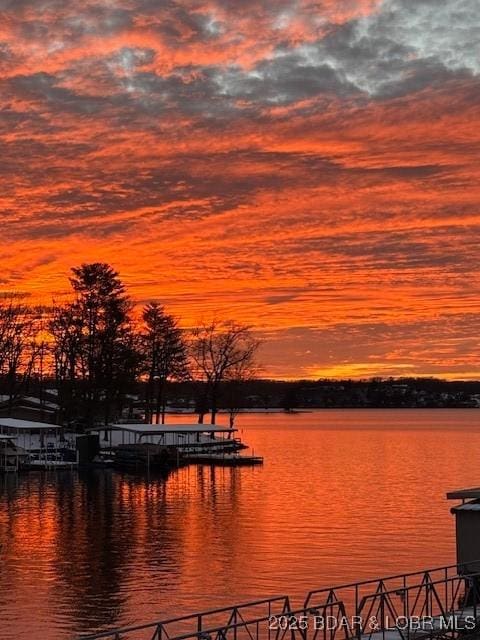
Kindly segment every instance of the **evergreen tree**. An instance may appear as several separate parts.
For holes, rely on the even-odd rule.
[[[185,379],[188,374],[186,346],[183,337],[182,332],[173,316],[166,313],[163,307],[155,301],[147,304],[143,311],[144,330],[142,336],[142,352],[144,369],[147,376],[146,395],[146,413],[147,421],[151,420],[154,414],[156,423],[165,423],[166,389],[168,381]]]
[[[130,318],[130,314],[132,306],[117,272],[107,263],[90,263],[72,269],[73,276],[69,279],[77,298],[74,304],[78,315],[81,319],[82,335],[80,358],[85,381],[85,416],[89,426],[102,414],[105,425],[110,421],[113,407],[121,408],[122,394],[128,380],[134,381],[136,356]]]

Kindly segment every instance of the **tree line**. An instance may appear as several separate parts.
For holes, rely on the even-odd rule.
[[[229,320],[212,320],[187,331],[181,328],[177,319],[155,300],[145,304],[138,319],[135,305],[117,271],[105,263],[88,263],[70,269],[71,300],[48,307],[31,306],[19,294],[3,294],[0,303],[0,381],[3,396],[12,407],[16,398],[29,393],[34,385],[43,394],[41,381],[48,380],[55,387],[60,409],[60,422],[64,424],[75,421],[89,427],[99,423],[107,424],[119,417],[128,404],[128,397],[135,388],[142,388],[146,421],[164,422],[170,382],[191,381],[196,387],[196,410],[201,424],[209,413],[210,422],[215,425],[220,394],[229,395],[230,421],[232,425],[239,405],[235,398],[239,385],[255,375],[255,357],[259,344],[248,326]]]

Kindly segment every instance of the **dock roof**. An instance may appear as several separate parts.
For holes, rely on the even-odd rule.
[[[460,500],[473,499],[480,499],[480,487],[475,488],[463,489],[450,492],[447,493],[447,499],[451,500],[455,500],[460,499]]]
[[[122,430],[143,435],[160,435],[168,433],[172,433],[187,434],[191,433],[195,434],[202,433],[230,433],[236,431],[236,429],[220,425],[186,424],[167,424],[163,425],[151,424],[127,423],[118,423],[109,425],[109,429]]]
[[[28,420],[17,419],[13,418],[0,418],[0,428],[4,428],[29,431],[39,430],[60,429],[60,426],[52,423],[47,423]]]

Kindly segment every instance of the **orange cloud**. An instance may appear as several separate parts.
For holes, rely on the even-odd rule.
[[[69,267],[84,261],[109,261],[119,270],[136,300],[160,299],[188,326],[216,312],[252,324],[266,340],[262,353],[265,374],[279,377],[403,373],[478,376],[476,324],[480,318],[477,238],[479,231],[478,104],[480,92],[477,67],[461,42],[455,55],[443,55],[436,38],[449,17],[440,11],[433,19],[427,2],[419,0],[417,17],[398,10],[404,1],[312,2],[166,2],[160,12],[150,0],[128,0],[114,4],[90,0],[81,11],[71,3],[45,2],[42,10],[27,0],[8,10],[0,31],[1,104],[0,137],[2,148],[0,203],[3,237],[1,287],[29,291],[35,300],[57,298],[66,290]],[[414,31],[421,17],[438,22],[418,41],[406,40],[403,19]]]

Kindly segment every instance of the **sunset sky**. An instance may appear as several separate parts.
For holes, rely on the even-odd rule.
[[[136,300],[158,299],[187,326],[216,315],[252,324],[264,342],[260,356],[264,375],[276,377],[361,377],[375,375],[435,375],[453,378],[480,377],[480,14],[478,0],[74,0],[0,0],[0,141],[1,289],[27,291],[34,300],[50,301],[68,288],[68,268],[85,261],[108,261],[119,271]]]

